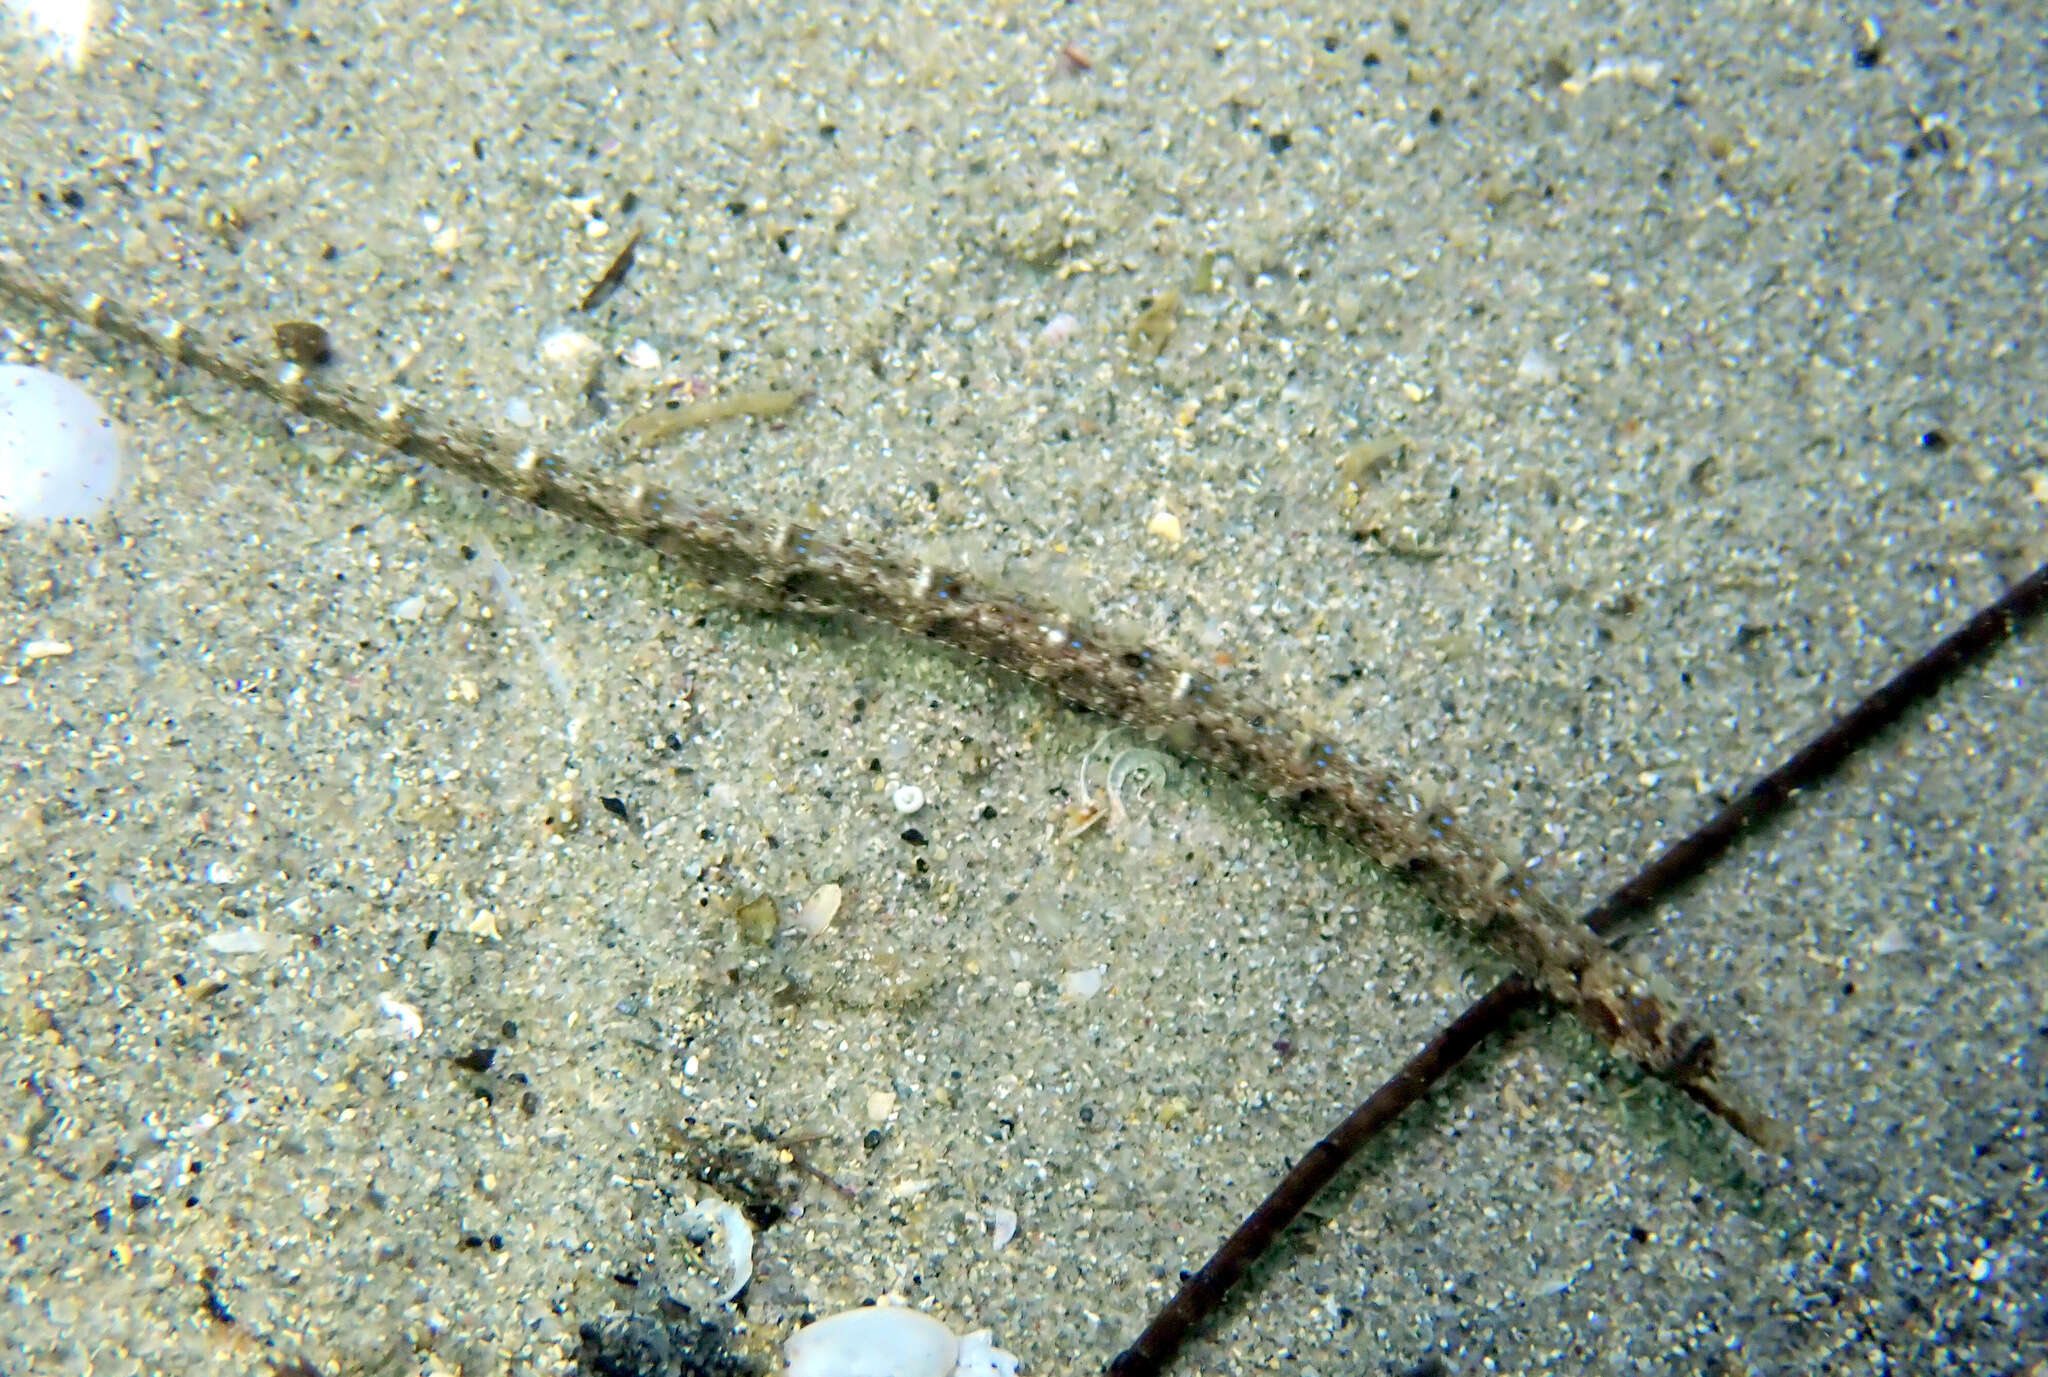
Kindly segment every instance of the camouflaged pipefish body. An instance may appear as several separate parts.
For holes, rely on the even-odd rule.
[[[1605,1044],[1682,1088],[1755,1142],[1777,1146],[1775,1127],[1742,1104],[1721,1080],[1713,1040],[1591,929],[1544,898],[1525,876],[1379,767],[1364,763],[1328,739],[1231,693],[1158,651],[1113,643],[1059,615],[981,588],[960,574],[825,540],[809,530],[691,501],[646,485],[621,485],[578,469],[558,456],[520,451],[485,433],[431,422],[397,405],[380,405],[345,387],[312,384],[301,369],[238,360],[198,344],[179,325],[157,330],[102,296],[73,297],[0,256],[0,293],[99,330],[366,439],[677,560],[750,602],[857,615],[957,648],[1040,684],[1072,703],[1120,720],[1179,753],[1237,777],[1415,882],[1443,914],[1502,953],[1545,993],[1574,1010]]]

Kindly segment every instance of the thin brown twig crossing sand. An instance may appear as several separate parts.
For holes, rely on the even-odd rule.
[[[1181,1287],[1107,1369],[1113,1377],[1152,1377],[1169,1365],[1195,1327],[1212,1312],[1242,1276],[1358,1154],[1487,1040],[1505,1030],[1517,1014],[1535,1004],[1539,994],[1527,980],[1517,975],[1497,985],[1450,1022],[1293,1166],[1199,1270],[1187,1276]],[[2044,565],[1843,714],[1683,839],[1673,844],[1588,914],[1585,921],[1598,932],[1611,932],[1695,879],[1744,835],[1783,812],[1801,792],[1825,780],[1901,716],[2048,608],[2048,565]]]

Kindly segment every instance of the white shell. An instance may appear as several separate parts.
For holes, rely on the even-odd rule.
[[[951,1377],[959,1357],[961,1343],[944,1324],[918,1311],[878,1305],[832,1315],[798,1331],[786,1343],[789,1377]]]
[[[74,383],[44,370],[17,365],[0,365],[0,515],[46,521],[91,518],[105,509],[116,495],[121,475],[122,446],[117,433],[97,403]]]

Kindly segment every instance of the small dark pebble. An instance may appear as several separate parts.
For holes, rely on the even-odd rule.
[[[718,1325],[699,1321],[685,1311],[677,1318],[637,1314],[599,1324],[586,1322],[578,1330],[579,1342],[571,1372],[578,1377],[757,1377],[763,1365],[735,1350],[728,1333]]]
[[[301,321],[278,322],[273,330],[275,344],[281,356],[304,367],[319,367],[331,363],[333,356],[331,341],[327,331],[317,323]]]
[[[928,840],[920,830],[914,827],[905,829],[901,835],[902,840],[915,847],[922,847],[928,845]]]
[[[479,1046],[452,1058],[455,1065],[464,1070],[479,1073],[487,1072],[492,1068],[497,1049],[489,1046]]]

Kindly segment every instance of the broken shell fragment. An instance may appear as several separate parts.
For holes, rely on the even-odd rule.
[[[753,1231],[742,1210],[721,1198],[695,1203],[682,1217],[681,1225],[684,1236],[699,1248],[716,1279],[715,1284],[721,1302],[730,1303],[745,1290],[752,1277],[754,1237]]]
[[[817,936],[830,926],[842,903],[842,888],[834,882],[819,887],[798,909],[789,926],[806,936]]]

